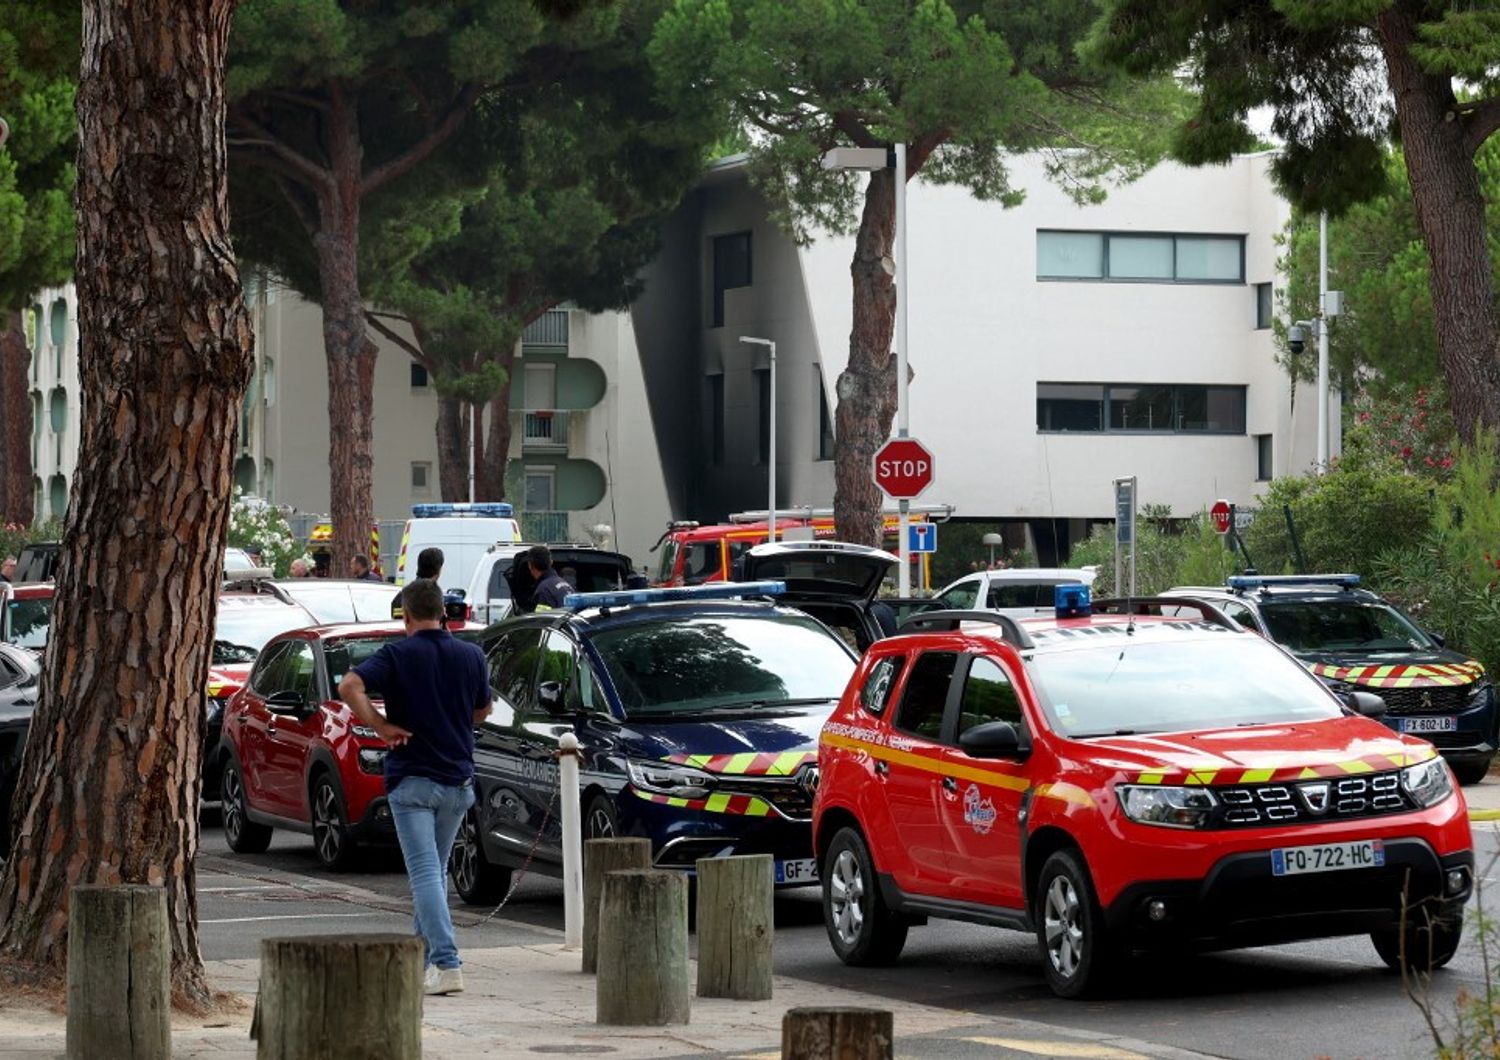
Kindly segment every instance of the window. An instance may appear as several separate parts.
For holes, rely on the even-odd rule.
[[[1261,283],[1255,285],[1256,299],[1256,330],[1262,330],[1271,328],[1273,323],[1273,304],[1274,300],[1273,287],[1272,283]]]
[[[527,467],[525,470],[524,485],[525,510],[529,512],[550,511],[555,510],[554,499],[554,470],[549,467]]]
[[[1244,236],[1234,235],[1149,234],[1037,230],[1036,277],[1042,280],[1103,280],[1129,282],[1204,283],[1243,283]]]
[[[702,584],[721,575],[722,558],[719,541],[696,542],[686,545],[684,559],[684,584],[689,586]]]
[[[1273,448],[1272,435],[1268,434],[1255,435],[1257,455],[1257,481],[1270,481],[1273,477]]]
[[[1019,727],[1022,723],[1022,712],[1016,691],[1003,669],[992,659],[984,657],[974,659],[964,684],[959,715],[958,732],[960,736],[971,728],[992,722],[1005,721]]]
[[[249,683],[252,691],[258,696],[267,697],[279,690],[284,662],[289,650],[286,645],[278,645],[262,654],[258,661],[254,674]]]
[[[536,679],[538,686],[547,683],[557,684],[560,695],[559,703],[570,704],[574,695],[573,680],[575,661],[575,650],[572,643],[566,635],[556,630],[548,630],[540,652],[539,666]]]
[[[1233,601],[1211,601],[1218,604],[1223,613],[1247,629],[1258,632],[1258,626],[1254,619],[1254,615],[1250,608],[1243,604]]]
[[[311,704],[321,698],[315,686],[316,668],[312,643],[302,640],[292,641],[279,670],[278,691],[292,692],[300,695],[305,703]]]
[[[711,464],[715,466],[723,465],[724,460],[725,438],[725,397],[724,378],[722,374],[708,376],[709,392],[710,441],[710,452]]]
[[[881,714],[885,707],[890,690],[904,660],[903,656],[892,656],[880,660],[871,670],[861,690],[861,703],[866,710],[875,715]]]
[[[430,490],[431,463],[427,462],[411,462],[411,489],[414,494],[426,495]]]
[[[713,327],[721,327],[724,323],[724,292],[731,289],[752,286],[751,255],[751,235],[748,231],[715,237],[713,241]]]
[[[1244,434],[1246,387],[1228,385],[1179,385],[1068,383],[1041,383],[1037,384],[1037,430],[1044,432],[1156,432]]]
[[[524,710],[532,702],[533,684],[540,649],[541,629],[535,626],[522,626],[500,636],[489,651],[490,683],[493,691],[515,709]]]
[[[944,712],[954,670],[958,656],[950,652],[926,652],[917,658],[907,679],[895,725],[901,730],[935,741],[941,738]]]
[[[979,595],[981,584],[979,579],[969,579],[954,586],[935,598],[935,609],[945,610],[950,609],[966,610],[974,607]]]
[[[429,384],[428,372],[425,366],[414,361],[410,365],[410,385],[412,389],[427,388]]]
[[[771,445],[771,405],[772,399],[769,369],[755,369],[757,397],[758,446],[757,461],[763,465],[769,464]]]
[[[815,365],[814,370],[816,391],[819,399],[819,426],[817,460],[824,461],[833,459],[834,443],[834,428],[824,383],[821,365]]]

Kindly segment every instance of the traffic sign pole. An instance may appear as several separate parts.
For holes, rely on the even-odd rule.
[[[907,339],[908,296],[906,243],[907,239],[906,196],[906,144],[901,142],[894,145],[894,186],[895,206],[894,231],[897,298],[896,321],[897,419],[898,438],[904,439],[909,436]],[[910,597],[909,499],[904,498],[899,501],[899,556],[898,593],[901,598]]]

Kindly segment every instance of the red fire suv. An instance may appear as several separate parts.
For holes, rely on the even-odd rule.
[[[1061,588],[1084,595],[1067,617],[1017,620],[987,612],[933,612],[907,621],[914,633],[879,641],[868,650],[822,735],[814,830],[829,938],[842,961],[857,965],[895,961],[912,924],[935,915],[1037,933],[1050,988],[1067,998],[1095,991],[1129,952],[1177,947],[1222,948],[1369,932],[1384,962],[1426,968],[1446,964],[1458,946],[1464,904],[1474,887],[1472,843],[1464,800],[1434,747],[1359,715],[1381,712],[1379,697],[1360,692],[1343,701],[1278,646],[1244,631],[1212,606],[1175,600],[1088,603],[1082,586]],[[1191,618],[1160,618],[1163,603],[1193,608]]]

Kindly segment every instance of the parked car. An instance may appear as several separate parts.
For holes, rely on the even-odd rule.
[[[10,844],[10,817],[30,721],[36,705],[40,682],[40,660],[31,652],[9,644],[0,643],[0,862],[9,856]]]
[[[0,641],[40,653],[44,650],[49,636],[55,587],[51,582],[33,583],[0,584]]]
[[[934,596],[926,610],[958,610],[977,609],[994,611],[1014,617],[1047,616],[1053,613],[1055,587],[1061,584],[1081,584],[1092,587],[1097,572],[1088,568],[1009,568],[983,571],[963,576],[951,583]]]
[[[487,624],[498,622],[516,611],[523,613],[534,610],[535,584],[525,559],[531,543],[492,544],[477,561],[468,585],[465,598],[474,620]],[[554,568],[570,577],[575,589],[583,594],[625,589],[633,572],[630,558],[622,554],[579,544],[549,544]]]
[[[988,612],[936,612],[909,620],[910,633],[879,641],[868,651],[820,737],[821,780],[814,808],[815,847],[820,862],[827,932],[836,955],[852,966],[896,961],[911,927],[933,915],[1036,933],[1048,985],[1063,998],[1095,993],[1133,952],[1253,946],[1317,937],[1369,933],[1380,958],[1391,966],[1440,967],[1455,954],[1474,881],[1473,845],[1464,800],[1432,746],[1358,715],[1277,645],[1248,633],[1209,606],[1190,617],[1163,617],[1136,601],[1111,605],[1116,613],[1020,620]],[[1379,698],[1360,692],[1353,701],[1362,713],[1383,710]]]
[[[781,587],[760,583],[569,596],[569,608],[516,617],[485,631],[495,708],[476,738],[476,801],[460,832],[449,867],[456,889],[465,902],[490,903],[507,889],[512,872],[535,849],[534,872],[561,873],[561,829],[555,803],[559,774],[555,756],[561,734],[575,732],[580,743],[584,837],[640,836],[650,838],[656,865],[692,872],[699,857],[749,853],[772,854],[779,885],[808,884],[816,879],[809,832],[811,801],[817,780],[815,735],[854,668],[855,654],[819,621],[761,597]]]
[[[444,552],[444,563],[439,582],[444,591],[467,590],[480,559],[492,545],[518,542],[522,535],[511,504],[497,503],[429,503],[413,505],[411,518],[406,521],[398,554],[395,584],[401,587],[416,577],[417,557],[424,548],[436,546]]]
[[[1500,713],[1493,684],[1480,662],[1444,646],[1442,636],[1426,631],[1410,617],[1374,593],[1359,588],[1358,574],[1283,576],[1237,576],[1221,587],[1180,587],[1168,593],[1212,602],[1243,626],[1282,645],[1337,693],[1363,691],[1380,695],[1388,708],[1382,720],[1396,731],[1417,735],[1438,747],[1462,785],[1478,783],[1487,775],[1500,741]]]
[[[750,548],[743,559],[743,577],[749,581],[778,580],[786,585],[778,600],[782,605],[794,607],[818,619],[841,636],[850,647],[860,653],[887,633],[876,611],[884,607],[890,628],[895,626],[895,612],[876,599],[885,579],[899,568],[899,558],[883,550],[844,542],[815,540],[768,543]]]
[[[324,625],[390,621],[393,604],[401,589],[390,583],[362,580],[311,578],[290,578],[284,579],[252,578],[226,583],[228,588],[270,596],[299,605],[311,614],[315,623]]]
[[[61,542],[34,542],[24,546],[17,559],[17,564],[13,579],[16,583],[28,582],[32,583],[51,582],[54,578],[62,547]]]

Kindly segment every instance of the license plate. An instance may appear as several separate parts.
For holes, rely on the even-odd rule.
[[[1320,872],[1380,867],[1385,863],[1382,839],[1367,840],[1272,849],[1271,853],[1273,875],[1279,876]]]
[[[775,879],[777,884],[810,883],[815,883],[818,879],[817,863],[815,859],[795,859],[797,860],[776,861],[775,866]]]
[[[1410,733],[1437,732],[1450,732],[1457,731],[1457,719],[1453,716],[1440,716],[1438,717],[1410,717],[1399,719],[1400,725],[1400,731]]]

